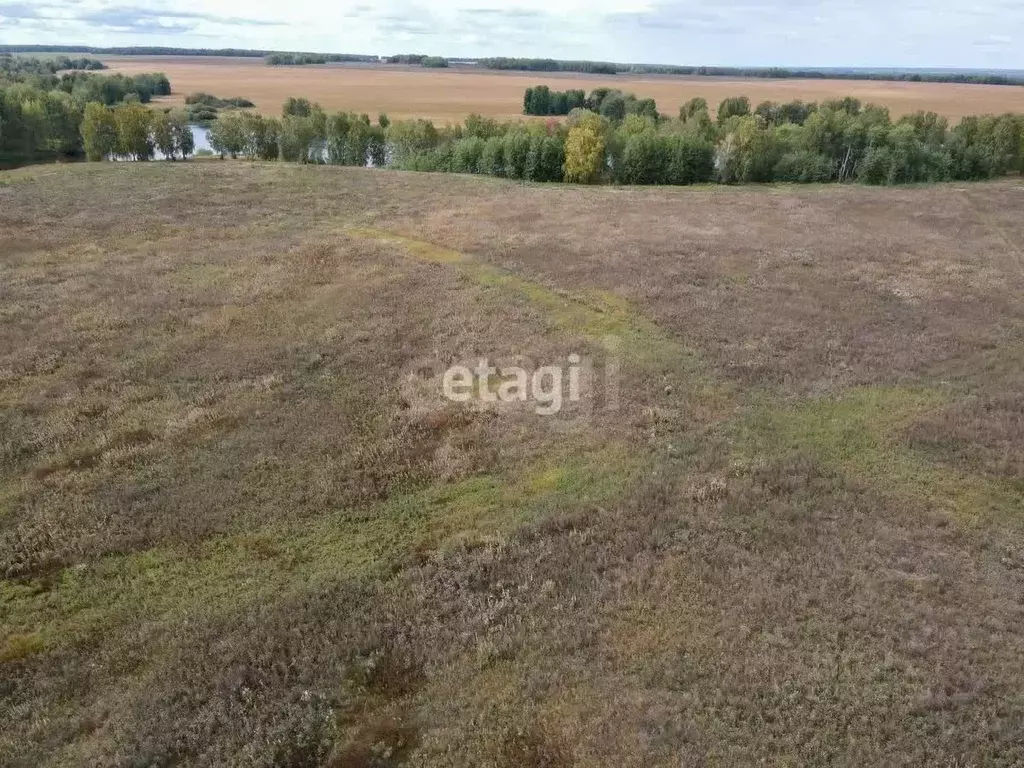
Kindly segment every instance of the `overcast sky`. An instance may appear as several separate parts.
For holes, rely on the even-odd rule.
[[[199,0],[115,2],[104,0],[0,0],[0,43],[230,47],[379,54],[411,52],[457,56],[506,55],[705,65],[935,66],[1024,69],[1024,0],[647,0],[436,0],[428,4],[410,0]]]

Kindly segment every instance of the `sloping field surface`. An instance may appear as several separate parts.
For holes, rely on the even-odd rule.
[[[1024,762],[1024,189],[1020,181],[922,188],[806,187],[661,189],[519,185],[495,179],[227,161],[43,166],[0,174],[0,765],[9,766],[669,766],[711,764],[1018,765]],[[444,398],[443,373],[451,365],[565,366],[581,357],[580,397],[543,416],[534,401],[496,401],[503,376],[477,379],[467,403]]]

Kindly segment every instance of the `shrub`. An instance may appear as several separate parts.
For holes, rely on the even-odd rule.
[[[774,180],[778,181],[800,183],[823,182],[830,181],[833,175],[833,165],[831,160],[823,154],[806,150],[799,150],[786,153],[780,158],[773,171]]]
[[[480,168],[480,160],[484,150],[485,140],[477,136],[469,136],[455,142],[453,150],[452,165],[452,171],[459,173],[478,173]]]
[[[479,173],[495,176],[500,176],[504,174],[504,144],[502,138],[494,136],[487,139],[484,144],[480,157],[478,169]]]
[[[525,178],[531,142],[529,135],[521,131],[515,131],[504,136],[502,140],[503,144],[502,151],[504,175],[509,178],[518,179]]]
[[[666,146],[662,138],[651,132],[646,132],[630,136],[626,142],[623,154],[617,170],[619,180],[627,184],[663,184],[667,174],[667,158]]]
[[[682,135],[665,136],[665,152],[667,156],[667,166],[665,170],[665,184],[685,185],[710,181],[714,173],[714,145],[694,136]]]
[[[524,178],[537,182],[558,181],[562,179],[564,160],[564,145],[559,139],[549,136],[533,136],[530,141],[529,155],[527,160]]]

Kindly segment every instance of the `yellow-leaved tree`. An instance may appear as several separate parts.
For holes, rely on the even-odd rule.
[[[604,135],[599,118],[595,120],[582,120],[570,129],[565,144],[565,181],[577,183],[593,183],[600,178],[606,167],[606,145]]]

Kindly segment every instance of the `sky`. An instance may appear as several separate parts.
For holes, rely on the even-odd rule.
[[[427,3],[409,0],[135,0],[0,0],[0,44],[75,44],[101,46],[152,45],[217,48],[230,47],[368,54],[422,53],[449,56],[530,56],[627,62],[728,66],[829,66],[1024,69],[1024,0],[686,0],[437,0]]]

